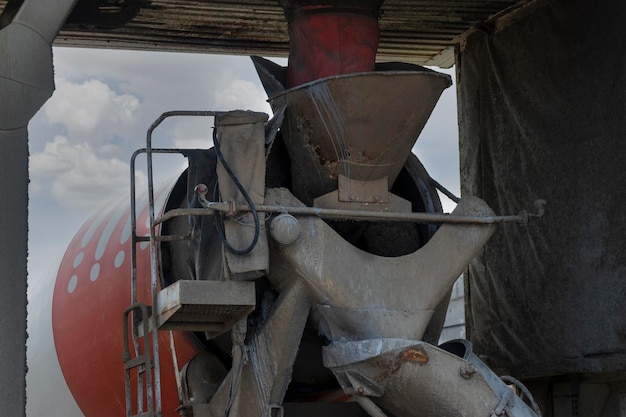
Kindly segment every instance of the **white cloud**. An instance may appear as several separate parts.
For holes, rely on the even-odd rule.
[[[128,94],[118,94],[102,81],[93,79],[79,83],[74,83],[62,78],[56,80],[57,89],[44,108],[45,114],[50,122],[64,125],[67,129],[69,138],[74,142],[91,141],[99,144],[108,140],[113,136],[123,134],[134,121],[134,114],[139,106],[139,101],[135,96]]]
[[[458,136],[458,127],[456,113],[456,93],[454,85],[443,91],[443,92],[428,121],[414,146],[413,151],[423,164],[430,176],[436,180],[454,194],[460,197],[460,182]],[[452,211],[457,205],[446,197],[441,194],[441,201],[446,212]],[[454,83],[454,68],[445,70],[433,67],[435,71],[446,73],[452,76]]]
[[[97,148],[97,153],[102,157],[114,157],[121,154],[125,151],[125,148],[117,144],[109,143],[107,143]]]
[[[87,210],[95,210],[103,205],[128,193],[129,187],[129,164],[115,158],[100,158],[87,143],[72,144],[66,137],[56,136],[53,141],[47,144],[43,152],[31,155],[30,160],[30,173],[33,186],[31,192],[41,192],[45,189],[49,189],[56,202],[62,207]],[[145,187],[146,179],[144,174],[138,173],[137,179],[138,187]]]
[[[270,105],[266,102],[267,96],[264,90],[253,82],[239,79],[233,79],[230,84],[219,89],[214,92],[214,100],[217,107],[221,110],[233,110],[238,109],[259,111],[272,114]]]
[[[174,147],[179,148],[192,148],[207,149],[213,146],[212,134],[213,134],[214,119],[210,117],[195,117],[193,118],[182,118],[176,121],[176,123],[173,129],[173,137]]]

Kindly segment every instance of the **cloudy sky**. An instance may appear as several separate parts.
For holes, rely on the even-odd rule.
[[[146,130],[161,113],[171,110],[224,110],[247,109],[271,113],[265,94],[249,58],[229,56],[54,48],[56,92],[29,124],[30,159],[29,246],[29,279],[33,281],[47,274],[55,273],[65,249],[80,226],[94,211],[123,197],[129,191],[129,160],[134,150],[144,147]],[[458,195],[459,190],[458,145],[455,91],[453,86],[445,91],[414,149],[431,176]],[[211,121],[206,119],[176,118],[166,122],[154,132],[154,147],[210,147]],[[170,177],[183,169],[185,160],[171,156],[155,161],[155,168],[160,178]],[[137,177],[138,186],[147,183],[144,169]],[[444,196],[446,212],[455,207]],[[143,168],[145,159],[137,162]],[[440,70],[452,74],[452,70]],[[284,65],[285,61],[275,60]]]

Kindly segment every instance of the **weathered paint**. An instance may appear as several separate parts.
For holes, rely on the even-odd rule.
[[[122,320],[124,309],[130,305],[131,273],[131,239],[129,226],[130,212],[127,199],[92,216],[79,231],[70,244],[61,264],[55,285],[52,309],[52,322],[55,345],[62,373],[74,399],[86,417],[113,417],[125,415],[124,370],[121,357],[123,347]],[[168,332],[159,332],[164,417],[175,417],[178,401]],[[142,242],[137,249],[137,275],[138,301],[151,305],[149,263],[149,252],[147,242]],[[200,351],[187,333],[175,332],[174,343],[179,364],[184,364]],[[144,205],[137,219],[138,235],[148,235],[148,207]],[[156,203],[157,209],[162,206],[167,194],[162,189]]]

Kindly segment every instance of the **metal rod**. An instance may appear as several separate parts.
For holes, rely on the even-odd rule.
[[[154,411],[160,415],[162,405],[159,345],[156,316],[158,289],[158,248],[156,238],[153,174],[152,147],[152,134],[154,129],[166,118],[162,115],[149,127],[146,138],[146,151],[148,182],[148,202],[150,225],[150,273],[151,278],[150,282],[151,290],[151,303],[153,310],[150,318],[150,322],[152,329],[152,349],[153,357],[154,377],[154,381],[148,381],[149,384],[154,383],[154,385],[149,385],[148,391],[154,393]]]
[[[135,305],[137,302],[136,275],[137,275],[136,250],[136,246],[138,239],[136,232],[136,182],[135,178],[136,170],[135,168],[136,164],[136,158],[143,150],[139,150],[132,153],[130,164],[130,198],[131,230],[131,305]]]
[[[155,220],[155,224],[160,224],[165,222],[171,219],[176,217],[187,216],[210,216],[215,215],[215,211],[224,212],[228,212],[230,205],[227,203],[221,203],[221,202],[211,206],[212,207],[203,208],[181,209],[173,209],[167,212],[162,216]]]
[[[136,158],[142,151],[136,151],[131,155],[130,168],[130,180],[131,188],[130,192],[131,220],[131,306],[137,306],[137,245],[140,240],[136,233],[136,225],[137,221],[136,208],[136,182],[135,178],[136,170]],[[143,411],[143,400],[144,374],[138,370],[137,375],[137,408],[138,412]],[[134,324],[137,319],[136,313],[133,309],[131,319],[133,323],[131,334],[135,357],[140,357],[140,349],[136,326]],[[132,415],[132,411],[130,379],[125,387],[125,391],[127,406],[127,415]],[[126,337],[128,331],[124,330],[124,336]],[[151,394],[147,399],[151,402]],[[142,320],[147,320],[143,316]],[[144,351],[147,347],[148,346],[144,346]]]
[[[254,208],[259,212],[274,213],[288,213],[294,215],[308,215],[331,219],[368,220],[377,221],[403,221],[429,223],[452,223],[489,224],[505,222],[514,222],[527,223],[528,215],[524,212],[518,215],[498,216],[458,216],[449,214],[423,213],[373,212],[374,211],[356,210],[329,209],[301,206],[258,205]],[[175,217],[195,215],[200,216],[213,216],[215,211],[226,213],[241,212],[249,212],[250,208],[246,205],[235,205],[230,202],[208,202],[207,208],[181,209],[171,210],[155,221],[157,225]]]
[[[447,214],[427,213],[374,212],[363,210],[328,209],[311,207],[260,206],[256,206],[257,211],[266,212],[286,212],[290,214],[311,215],[332,219],[369,220],[400,221],[407,221],[431,223],[466,223],[489,224],[501,222],[526,222],[526,216],[522,214],[521,215],[499,216],[459,216]],[[236,207],[241,211],[246,211],[250,208],[244,207]]]
[[[431,177],[429,177],[429,180],[433,186],[451,200],[456,203],[460,203],[460,198],[456,196],[442,185]]]

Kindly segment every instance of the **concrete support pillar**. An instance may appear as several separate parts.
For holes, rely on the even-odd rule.
[[[25,415],[26,392],[25,386],[26,366],[26,321],[27,255],[28,163],[28,146],[27,123],[51,95],[54,89],[51,43],[71,10],[75,0],[34,1],[25,0],[10,23],[0,29],[0,335],[0,407],[3,415],[20,417]]]
[[[25,402],[24,380],[25,374],[26,304],[27,221],[28,153],[25,128],[8,131],[0,130],[0,215],[0,331],[2,335],[0,339],[0,379],[0,408],[7,411],[7,415],[18,416],[23,415]]]

